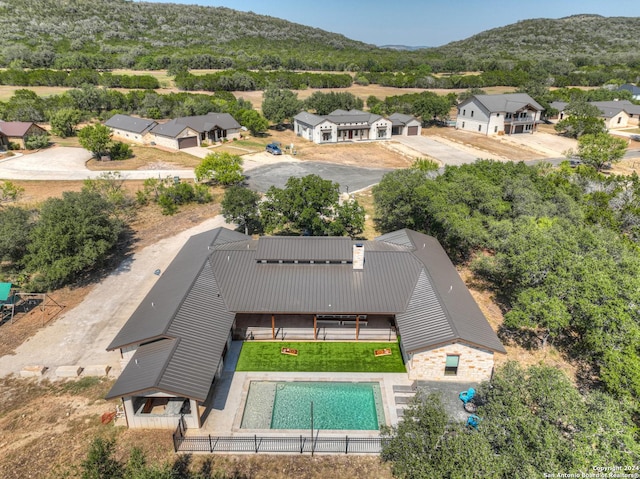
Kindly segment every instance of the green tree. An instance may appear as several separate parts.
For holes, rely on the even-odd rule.
[[[578,141],[578,146],[577,155],[582,162],[593,167],[600,172],[604,166],[618,162],[622,159],[626,151],[627,141],[624,139],[612,136],[607,133],[599,133],[595,134],[586,134],[580,137]]]
[[[350,231],[355,233],[359,230],[364,218],[364,210],[356,203],[350,206],[342,207],[339,202],[339,185],[316,175],[309,175],[302,178],[289,177],[284,188],[270,187],[265,196],[265,200],[260,205],[260,214],[265,231],[270,233],[279,231],[297,234],[307,234],[317,236],[330,234],[337,235],[345,235]]]
[[[26,136],[24,140],[26,150],[35,150],[45,148],[49,146],[49,138],[47,134],[38,134]]]
[[[578,138],[586,134],[594,134],[606,132],[606,127],[603,119],[600,118],[601,112],[597,107],[581,100],[575,102],[569,103],[565,110],[567,117],[559,121],[555,126],[555,130],[564,135],[574,138]]]
[[[98,124],[85,127],[78,132],[79,141],[82,147],[90,151],[94,157],[99,159],[102,155],[108,152],[108,149],[111,143],[111,138],[112,134],[110,129],[106,126],[101,124]]]
[[[242,110],[239,116],[239,123],[245,127],[250,131],[253,136],[256,136],[260,134],[265,132],[269,127],[269,123],[267,119],[258,112],[254,110]]]
[[[359,98],[349,92],[334,92],[324,93],[316,90],[305,102],[306,108],[311,110],[315,110],[318,115],[326,115],[337,109],[349,110],[354,109],[362,110],[364,102]]]
[[[84,190],[80,192],[64,192],[62,198],[51,198],[45,201],[40,210],[40,216],[31,232],[28,252],[25,256],[25,263],[29,272],[35,275],[35,281],[39,287],[51,289],[61,286],[75,280],[81,275],[101,264],[113,250],[123,229],[123,223],[111,215],[112,205],[98,193]]]
[[[81,475],[82,479],[118,479],[124,477],[124,470],[122,464],[114,457],[115,449],[115,440],[107,440],[100,438],[95,438],[92,442],[86,459],[81,464]]]
[[[216,152],[207,154],[201,163],[196,167],[195,172],[197,182],[204,181],[211,181],[223,185],[235,185],[242,182],[244,178],[242,171],[242,165],[243,161],[241,157],[237,155],[233,155],[227,152],[219,153]]]
[[[222,213],[226,221],[231,223],[235,223],[244,228],[245,234],[252,234],[261,232],[262,228],[259,213],[259,203],[261,198],[260,194],[249,189],[239,186],[232,186],[226,190],[221,204],[222,208]]]
[[[124,160],[133,157],[133,152],[130,146],[122,142],[113,142],[108,149],[109,157],[115,161],[120,160]]]
[[[125,187],[125,180],[121,173],[117,171],[108,171],[100,174],[97,178],[84,180],[82,191],[97,193],[112,206],[110,214],[126,222],[134,218],[136,213],[134,198],[128,193]]]
[[[82,117],[82,113],[80,110],[73,108],[62,108],[55,111],[51,114],[49,119],[52,133],[63,138],[70,137],[75,134],[75,129]]]
[[[270,87],[265,90],[263,94],[262,112],[267,119],[279,126],[287,120],[292,121],[293,117],[303,109],[303,102],[298,99],[297,94],[289,90]]]
[[[0,260],[8,260],[14,262],[20,261],[26,252],[29,239],[30,232],[33,226],[33,215],[31,211],[13,206],[0,209]]]

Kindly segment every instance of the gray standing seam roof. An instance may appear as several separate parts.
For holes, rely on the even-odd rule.
[[[153,128],[152,132],[161,136],[174,137],[181,133],[187,127],[199,133],[209,131],[217,127],[223,130],[237,129],[242,126],[228,113],[209,113],[205,115],[175,118],[163,124],[159,124]]]
[[[314,127],[325,121],[328,121],[324,117],[307,112],[301,112],[294,117],[294,120],[301,122]]]
[[[414,352],[442,344],[460,341],[493,351],[506,352],[436,238],[408,230],[390,233],[372,241],[355,241],[347,238],[285,237],[253,239],[234,231],[220,228],[191,237],[110,345],[109,349],[156,340],[140,346],[107,397],[123,396],[151,390],[158,390],[203,401],[206,397],[217,369],[236,312],[334,314],[355,313],[366,314],[395,314],[405,351]],[[317,258],[350,261],[352,245],[360,243],[366,248],[364,270],[354,270],[352,264],[308,263]],[[295,265],[292,260],[304,261]]]
[[[158,122],[141,118],[138,118],[127,115],[119,114],[115,114],[110,119],[105,122],[105,126],[113,128],[140,134],[152,128]]]
[[[399,113],[393,113],[393,114],[389,116],[389,120],[391,120],[394,126],[398,126],[402,125],[403,126],[412,121],[415,120],[417,121],[416,118],[410,115]]]
[[[510,94],[482,95],[475,95],[468,100],[460,104],[460,106],[466,105],[475,98],[479,102],[490,112],[504,112],[511,113],[516,112],[529,105],[539,111],[543,111],[545,109],[526,93],[514,93]]]

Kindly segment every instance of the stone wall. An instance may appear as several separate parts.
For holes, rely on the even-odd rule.
[[[413,354],[407,364],[410,380],[439,380],[462,381],[480,381],[490,379],[494,364],[492,351],[457,343],[443,346],[433,349]],[[459,363],[456,375],[445,375],[446,355],[459,355]]]

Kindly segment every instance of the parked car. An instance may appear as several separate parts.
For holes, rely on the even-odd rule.
[[[266,145],[266,151],[274,155],[281,155],[282,151],[278,145],[274,143],[273,143]]]

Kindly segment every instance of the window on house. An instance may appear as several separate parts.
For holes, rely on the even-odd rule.
[[[330,141],[331,139],[331,132],[323,132],[322,137],[323,141]]]
[[[471,110],[470,115],[473,119],[474,116],[474,112],[475,111]]]
[[[498,128],[497,124],[495,127],[494,125],[494,133],[497,133],[498,129]]]
[[[480,133],[482,129],[482,125],[478,125],[478,130]]]
[[[463,120],[462,124],[462,128],[465,128],[465,123]]]
[[[500,113],[496,113],[496,117],[499,117],[500,115]]]
[[[459,363],[459,355],[447,355],[446,358],[445,371],[445,375],[452,376],[457,375]]]
[[[622,117],[618,117],[617,122],[619,125],[621,123]]]
[[[466,109],[464,109],[463,112],[463,116],[466,115]]]

